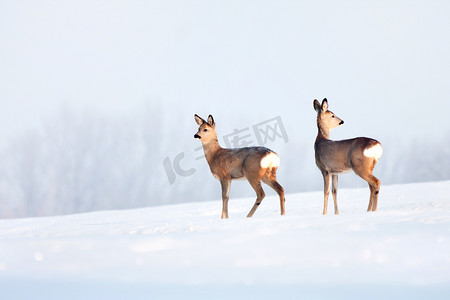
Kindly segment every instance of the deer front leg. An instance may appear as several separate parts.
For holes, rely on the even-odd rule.
[[[248,218],[252,217],[258,207],[262,201],[265,196],[265,194],[261,186],[261,182],[259,181],[249,181],[249,182],[255,191],[257,195],[257,197],[256,201],[254,205],[250,211],[247,216]]]
[[[228,217],[228,204],[230,189],[231,184],[231,180],[226,179],[219,181],[221,182],[222,192],[222,196],[223,206],[221,219],[227,219]]]
[[[325,215],[327,214],[328,198],[330,190],[331,178],[331,174],[330,174],[327,172],[323,172],[324,186],[324,204],[323,215]]]
[[[332,175],[332,194],[334,201],[335,214],[338,215],[339,213],[337,201],[337,197],[338,179],[338,175]]]

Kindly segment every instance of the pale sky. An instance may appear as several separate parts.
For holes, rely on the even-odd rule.
[[[307,138],[315,135],[315,113],[312,107],[313,99],[328,98],[331,109],[347,123],[334,134],[337,139],[357,135],[387,137],[437,135],[450,131],[450,123],[445,116],[450,107],[448,83],[450,79],[449,1],[182,1],[0,1],[0,145],[27,129],[37,128],[43,119],[51,118],[63,107],[92,111],[114,117],[134,113],[160,102],[170,103],[174,117],[192,122],[193,113],[218,115],[223,125],[230,114],[246,117],[245,125],[281,114],[288,130],[298,132],[304,127]]]

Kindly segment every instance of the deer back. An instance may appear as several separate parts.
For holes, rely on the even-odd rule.
[[[335,173],[339,173],[349,171],[362,164],[369,159],[378,159],[380,154],[378,156],[378,149],[381,149],[379,142],[374,139],[363,137],[356,138],[338,141],[334,141],[326,139],[320,139],[315,142],[315,153],[316,163],[320,170]]]
[[[268,154],[273,153],[272,151],[264,147],[244,147],[246,148],[228,149],[221,148],[217,151],[214,156],[209,159],[208,161],[211,171],[216,178],[242,179],[253,174],[259,174],[264,165],[263,160]]]

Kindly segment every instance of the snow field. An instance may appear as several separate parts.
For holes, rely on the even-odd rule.
[[[254,298],[271,299],[282,296],[288,299],[310,298],[349,299],[412,298],[448,299],[450,295],[450,182],[439,182],[390,186],[382,186],[377,213],[366,213],[370,189],[338,190],[339,217],[332,214],[322,217],[323,199],[322,192],[286,195],[286,216],[280,216],[278,197],[266,189],[271,196],[266,197],[252,219],[245,218],[255,199],[229,199],[229,220],[220,220],[221,201],[217,201],[119,211],[107,211],[54,217],[0,220],[0,299],[132,299],[244,299]]]

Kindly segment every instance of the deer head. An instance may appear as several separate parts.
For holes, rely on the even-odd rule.
[[[326,98],[324,98],[321,105],[316,99],[313,103],[314,108],[318,114],[317,117],[317,125],[319,129],[319,133],[325,138],[329,138],[330,130],[343,124],[344,124],[344,121],[338,117],[332,112],[328,110],[328,103]]]
[[[195,139],[198,139],[202,141],[202,143],[207,143],[211,141],[212,140],[217,140],[217,135],[215,129],[215,123],[213,118],[212,115],[209,115],[207,121],[206,121],[200,117],[199,117],[196,113],[194,117],[196,122],[196,123],[200,126],[197,133],[194,136]]]

